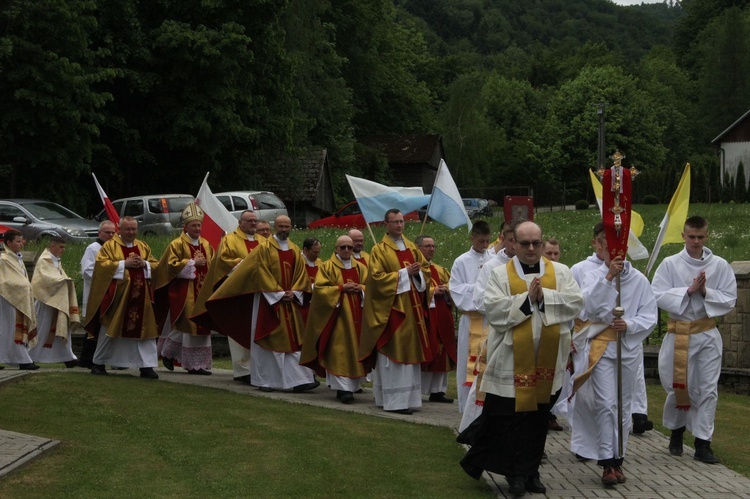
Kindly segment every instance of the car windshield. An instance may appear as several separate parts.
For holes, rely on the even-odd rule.
[[[76,219],[81,219],[82,217],[58,204],[50,202],[32,202],[28,203],[24,203],[21,205],[35,217],[40,220],[50,220],[71,218]]]

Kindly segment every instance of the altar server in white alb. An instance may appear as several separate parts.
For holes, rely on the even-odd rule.
[[[670,454],[678,456],[683,453],[683,434],[686,428],[695,436],[695,459],[708,463],[719,463],[710,446],[714,427],[714,420],[718,396],[717,388],[722,362],[722,340],[714,319],[727,314],[734,308],[737,296],[737,287],[734,273],[728,263],[704,246],[708,239],[708,223],[703,217],[693,216],[686,220],[682,235],[686,246],[680,253],[664,259],[654,275],[652,286],[659,307],[669,313],[668,333],[663,340],[659,356],[659,371],[661,382],[667,394],[663,415],[663,425],[672,431],[669,446]]]
[[[480,272],[484,264],[491,258],[487,251],[490,237],[490,225],[484,221],[478,221],[473,224],[470,238],[472,246],[469,250],[456,258],[451,269],[451,275],[449,283],[450,295],[455,305],[462,314],[458,326],[457,367],[456,375],[459,412],[463,412],[473,377],[473,365],[470,354],[470,331],[474,328],[474,337],[478,338],[482,335],[484,316],[478,312],[473,300],[474,289]],[[470,368],[472,372],[472,377],[468,373]]]
[[[619,455],[618,439],[617,354],[617,336],[621,334],[622,350],[622,402],[623,456],[626,448],[631,422],[631,409],[638,371],[638,363],[642,361],[642,343],[656,326],[657,306],[648,279],[620,257],[611,260],[607,251],[605,263],[586,275],[583,289],[585,306],[583,318],[591,323],[572,337],[575,348],[574,363],[575,377],[573,385],[574,395],[569,410],[574,411],[571,420],[571,452],[590,459],[596,459],[603,468],[602,484],[610,486],[625,482],[626,478],[622,470],[623,457]],[[618,296],[616,280],[620,276],[620,304],[624,309],[624,315],[617,319],[613,314]],[[601,243],[606,251],[606,239]]]
[[[70,369],[78,364],[77,359],[72,350],[71,332],[80,322],[80,317],[75,286],[72,279],[68,277],[61,265],[61,259],[66,247],[65,240],[56,235],[50,239],[49,247],[43,251],[36,263],[31,283],[32,293],[34,297],[39,341],[29,352],[33,362],[46,363],[64,363]]]

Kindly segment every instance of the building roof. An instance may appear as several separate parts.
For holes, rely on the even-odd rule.
[[[316,201],[321,176],[327,164],[327,148],[311,148],[304,153],[296,157],[283,158],[270,165],[266,166],[259,175],[262,179],[262,185],[265,190],[273,191],[279,197],[285,201]]]
[[[411,135],[371,135],[359,137],[357,140],[362,144],[378,150],[385,154],[390,164],[411,164],[430,163],[436,148],[442,148],[441,136],[437,134],[415,134]]]
[[[721,133],[714,139],[710,143],[715,144],[718,142],[731,131],[746,118],[750,115],[750,109],[725,130]]]

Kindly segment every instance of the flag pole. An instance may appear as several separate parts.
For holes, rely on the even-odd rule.
[[[377,244],[377,241],[375,237],[369,222],[366,221],[367,227],[370,234],[373,240],[373,244]]]
[[[434,193],[440,173],[442,169],[441,166],[443,161],[441,158],[441,164],[438,169],[433,185],[430,195],[430,199],[428,202],[427,209],[426,209],[420,232],[420,236],[424,234],[425,227],[432,202],[433,198],[432,194]]]

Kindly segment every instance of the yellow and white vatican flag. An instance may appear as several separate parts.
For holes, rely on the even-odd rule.
[[[660,231],[657,237],[654,248],[648,262],[646,269],[645,274],[648,275],[658,256],[661,246],[665,244],[676,243],[683,243],[682,234],[685,222],[688,213],[691,181],[690,164],[687,163],[684,170],[675,192],[671,200],[666,213],[660,225]]]
[[[631,210],[631,223],[628,238],[628,256],[633,260],[639,260],[647,258],[649,255],[648,251],[638,238],[642,233],[644,226],[643,218],[635,210]],[[589,170],[592,186],[596,197],[600,212],[601,214],[602,206],[602,184],[592,170]]]

